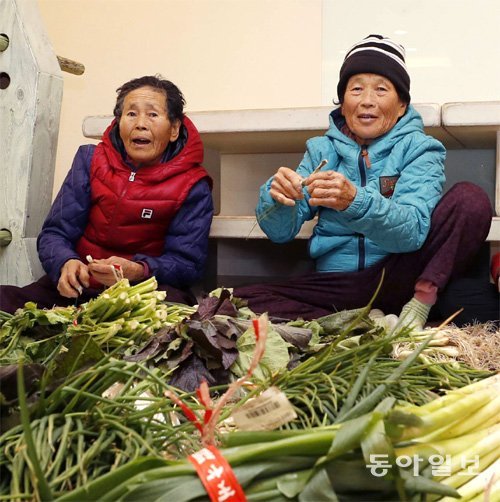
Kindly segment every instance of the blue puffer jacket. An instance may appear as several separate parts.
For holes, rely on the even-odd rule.
[[[353,140],[341,132],[344,121],[338,108],[330,114],[330,127],[324,136],[307,140],[305,155],[296,172],[306,178],[323,159],[329,160],[323,170],[336,170],[356,185],[357,193],[355,199],[347,209],[340,211],[322,207],[310,207],[308,203],[309,193],[304,189],[305,199],[298,201],[294,207],[285,206],[275,201],[269,194],[272,177],[261,188],[256,214],[262,229],[272,241],[281,243],[293,240],[305,221],[318,217],[309,245],[309,253],[316,262],[317,272],[352,272],[373,265],[389,254],[409,252],[419,249],[423,244],[428,234],[432,212],[441,196],[445,179],[444,171],[445,149],[439,141],[424,134],[422,118],[410,104],[405,114],[389,132],[374,141],[367,147],[361,147]],[[362,150],[366,150],[371,165],[368,166]]]

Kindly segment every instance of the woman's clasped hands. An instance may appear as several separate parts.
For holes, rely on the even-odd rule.
[[[142,264],[115,255],[105,259],[93,260],[86,264],[77,259],[72,259],[65,262],[61,270],[60,278],[57,287],[60,294],[65,297],[72,298],[76,298],[83,293],[83,288],[90,288],[90,277],[100,284],[106,286],[110,286],[116,283],[119,278],[126,278],[132,281],[137,281],[143,279],[144,275],[144,268]]]
[[[310,196],[308,203],[312,206],[322,206],[341,211],[345,210],[351,204],[355,197],[357,192],[355,185],[339,172],[331,170],[313,173],[305,179],[295,171],[287,167],[280,167],[274,176],[271,185],[270,194],[273,199],[282,204],[288,206],[294,206],[296,200],[304,199],[303,186],[306,187]]]

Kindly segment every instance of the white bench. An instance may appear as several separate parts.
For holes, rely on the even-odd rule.
[[[306,108],[239,110],[200,112],[189,112],[189,116],[199,130],[205,146],[206,154],[205,164],[215,180],[214,196],[221,201],[231,199],[230,207],[224,207],[214,219],[210,234],[212,238],[261,239],[266,237],[255,223],[252,209],[254,204],[250,197],[256,197],[256,186],[266,178],[252,169],[243,172],[253,184],[245,193],[241,191],[241,171],[234,173],[240,157],[271,154],[278,154],[277,163],[281,154],[303,154],[306,139],[316,135],[322,135],[328,127],[328,116],[332,106]],[[496,172],[496,194],[495,203],[496,215],[493,219],[488,241],[500,242],[500,102],[465,103],[449,103],[442,105],[427,103],[414,105],[422,116],[426,132],[440,140],[448,149],[475,148],[497,148]],[[86,117],[83,123],[83,135],[89,138],[99,139],[113,117],[109,115]],[[303,226],[298,238],[305,239],[310,236],[313,223]],[[223,162],[224,156],[235,163],[235,168]],[[235,179],[238,183],[235,195]]]

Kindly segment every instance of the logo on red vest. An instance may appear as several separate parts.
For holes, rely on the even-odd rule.
[[[151,219],[153,214],[153,210],[151,209],[144,208],[142,211],[141,218],[146,219]]]
[[[399,174],[394,176],[384,176],[379,178],[380,188],[380,192],[384,197],[389,198],[394,194],[395,186],[399,178]]]

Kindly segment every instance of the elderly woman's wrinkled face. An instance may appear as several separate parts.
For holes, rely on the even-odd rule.
[[[175,141],[179,137],[180,121],[172,124],[168,118],[167,107],[167,97],[163,92],[151,87],[147,86],[133,90],[125,96],[122,115],[119,121],[120,136],[124,144],[126,152],[133,163],[138,166],[143,166],[153,165],[159,162],[169,142]]]
[[[341,109],[349,128],[355,135],[364,140],[372,140],[388,132],[396,123],[399,118],[404,115],[407,105],[401,101],[392,82],[380,75],[367,73],[352,76],[348,81]]]

